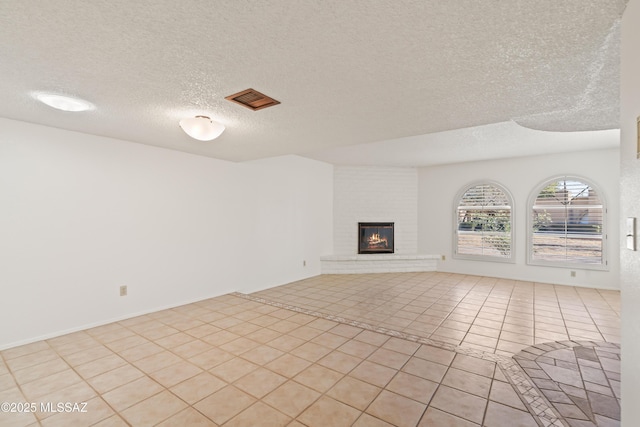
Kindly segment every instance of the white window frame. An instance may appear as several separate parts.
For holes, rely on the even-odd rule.
[[[504,186],[497,182],[489,180],[481,180],[473,182],[462,187],[458,192],[454,200],[453,213],[453,258],[457,259],[466,260],[485,261],[507,263],[515,263],[515,208],[514,199],[511,193]],[[461,200],[465,193],[472,188],[481,185],[490,185],[502,191],[508,199],[510,210],[510,248],[509,257],[501,257],[490,255],[458,254],[458,235],[459,231],[458,216],[458,211]]]
[[[609,271],[607,243],[608,239],[607,224],[608,220],[607,216],[608,212],[606,197],[599,187],[590,179],[577,175],[560,175],[545,180],[535,187],[529,197],[527,208],[527,264],[532,265],[576,269]],[[541,191],[550,184],[562,180],[580,182],[587,185],[595,190],[600,200],[602,208],[602,213],[601,236],[602,240],[601,251],[601,263],[585,263],[574,261],[556,261],[533,259],[534,227],[533,211],[534,205]]]

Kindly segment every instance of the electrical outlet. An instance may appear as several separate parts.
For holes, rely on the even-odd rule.
[[[127,294],[127,286],[125,285],[121,286],[120,287],[120,296],[126,296]]]
[[[442,261],[445,261],[446,260],[446,256],[444,255],[442,255],[441,258]]]
[[[571,271],[570,274],[571,277],[576,277],[576,271]]]

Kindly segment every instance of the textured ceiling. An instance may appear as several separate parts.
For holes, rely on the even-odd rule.
[[[344,146],[376,142],[394,152],[393,142],[401,138],[479,126],[512,121],[532,129],[550,131],[586,131],[618,128],[619,22],[627,0],[411,0],[363,1],[325,0],[253,1],[231,0],[111,0],[98,2],[82,0],[0,0],[0,116],[236,161],[293,153],[329,159]],[[205,143],[189,139],[178,127],[179,119],[196,114],[208,115],[228,127],[219,139]],[[56,111],[36,102],[29,94],[37,89],[82,97],[97,105],[96,111],[72,114]],[[255,112],[226,101],[223,97],[251,87],[279,100],[281,105]]]
[[[381,165],[407,167],[420,165],[424,166],[538,155],[619,147],[620,139],[620,131],[616,129],[595,131],[567,132],[553,132],[534,130],[520,126],[512,121],[498,123],[376,142],[323,149],[306,156],[337,165],[357,165],[370,166]]]

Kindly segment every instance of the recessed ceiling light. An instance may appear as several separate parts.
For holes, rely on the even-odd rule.
[[[90,102],[77,98],[56,94],[41,92],[37,92],[32,95],[39,101],[53,108],[64,111],[73,112],[80,112],[95,109],[95,106]]]

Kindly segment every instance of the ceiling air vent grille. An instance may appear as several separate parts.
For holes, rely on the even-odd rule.
[[[253,89],[248,89],[224,98],[228,100],[244,106],[254,111],[280,104],[280,102],[257,91]]]

